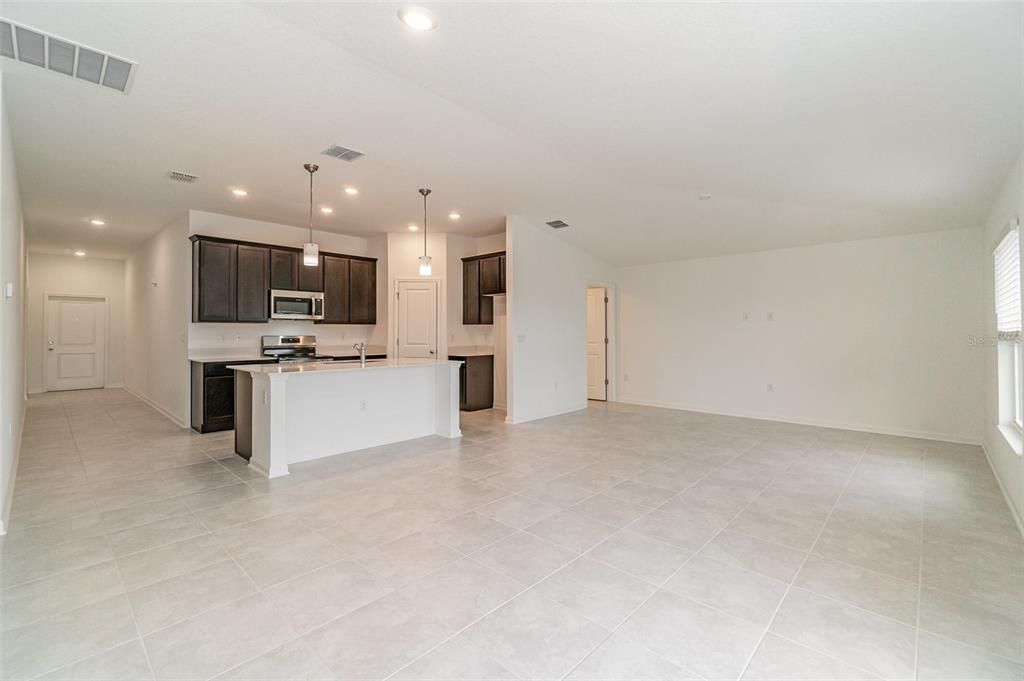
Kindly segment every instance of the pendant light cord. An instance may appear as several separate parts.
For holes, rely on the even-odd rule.
[[[310,243],[314,242],[313,241],[312,223],[313,205],[313,172],[312,169],[309,173],[310,184],[309,185],[309,225]]]
[[[423,231],[424,237],[424,256],[428,255],[427,254],[427,193],[423,193],[424,219],[424,227]]]

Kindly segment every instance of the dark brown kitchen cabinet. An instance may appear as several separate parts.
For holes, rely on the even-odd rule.
[[[236,322],[236,282],[237,244],[203,240],[195,240],[193,244],[193,322]]]
[[[460,411],[473,411],[492,408],[494,396],[493,380],[494,374],[494,355],[474,355],[468,356],[450,355],[449,360],[463,361],[460,367]]]
[[[279,290],[295,290],[299,289],[298,271],[300,256],[299,252],[274,248],[270,248],[270,289]]]
[[[376,261],[352,258],[349,262],[349,322],[353,324],[376,324],[376,311],[377,307],[376,292]]]
[[[238,244],[237,249],[237,270],[236,297],[237,303],[236,322],[266,322],[269,318],[269,296],[270,250],[265,247]]]
[[[324,302],[324,316],[323,323],[345,324],[350,322],[350,294],[349,290],[350,260],[346,258],[326,255],[321,257],[323,282]]]
[[[234,427],[235,407],[235,372],[226,367],[237,365],[260,364],[274,363],[274,360],[243,360],[227,362],[213,362],[191,361],[191,427],[201,433],[229,430]]]
[[[493,296],[505,293],[504,253],[496,253],[463,259],[463,324],[493,324]]]
[[[317,266],[306,266],[302,261],[302,256],[299,254],[298,277],[298,289],[302,291],[307,291],[324,292],[324,277],[323,268],[324,256],[320,254]]]
[[[481,295],[495,295],[503,292],[501,285],[501,274],[500,267],[501,263],[498,256],[493,257],[483,258],[479,260],[479,273],[480,281],[479,285]]]

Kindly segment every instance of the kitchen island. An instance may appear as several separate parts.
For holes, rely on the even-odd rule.
[[[450,438],[460,437],[459,418],[459,362],[440,360],[384,360],[369,360],[362,366],[358,361],[280,365],[237,365],[229,367],[236,374],[235,389],[236,452],[249,458],[249,466],[270,478],[288,475],[288,465],[371,447],[432,435]]]

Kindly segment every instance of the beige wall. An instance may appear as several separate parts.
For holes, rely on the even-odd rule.
[[[123,260],[30,253],[28,259],[26,354],[28,392],[33,393],[46,391],[45,370],[45,303],[47,295],[73,295],[107,297],[107,345],[105,387],[121,387],[124,383],[125,323],[124,297],[125,291],[125,265]]]

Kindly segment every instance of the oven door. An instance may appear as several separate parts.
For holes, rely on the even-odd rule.
[[[287,319],[314,320],[323,318],[323,312],[322,293],[309,293],[293,291],[272,291],[270,299],[271,309],[271,319]]]

